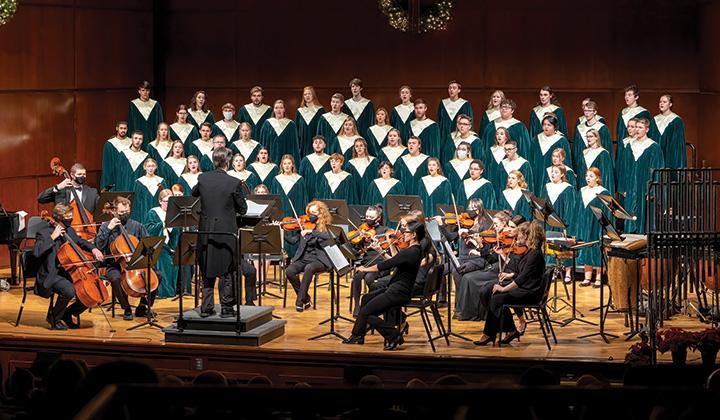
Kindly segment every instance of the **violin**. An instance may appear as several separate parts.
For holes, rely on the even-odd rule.
[[[285,217],[281,220],[279,224],[281,228],[287,231],[300,230],[313,230],[316,228],[316,224],[309,221],[310,220],[308,215],[302,215],[296,218],[294,217]]]
[[[453,213],[445,213],[445,215],[440,218],[444,219],[445,223],[449,225],[458,225],[462,228],[470,228],[475,225],[475,221],[468,213],[464,212],[459,214]]]
[[[358,226],[356,230],[352,230],[348,232],[348,239],[352,245],[356,245],[364,242],[371,241],[375,238],[376,234],[376,230],[372,227],[370,227],[367,223],[363,223]]]
[[[57,258],[60,264],[67,272],[71,277],[76,294],[77,299],[87,307],[92,308],[101,306],[109,297],[106,285],[100,278],[98,262],[91,253],[81,249],[66,232],[63,235],[64,242],[57,251]],[[47,211],[43,211],[40,216],[53,227],[57,226],[57,222],[47,214]]]
[[[402,239],[402,232],[398,230],[388,230],[383,234],[375,236],[373,239],[382,250],[388,250],[393,244],[397,249],[402,250],[408,248],[410,244]]]
[[[73,220],[71,225],[77,234],[82,238],[89,241],[93,240],[97,233],[97,229],[91,213],[85,208],[76,191],[74,188],[70,188],[73,199],[69,204],[73,211]],[[66,169],[62,166],[60,158],[56,157],[53,157],[50,162],[50,167],[54,175],[62,176],[66,179],[72,179]]]
[[[491,229],[491,230],[482,231],[476,234],[463,232],[460,236],[467,241],[471,239],[475,240],[476,238],[483,242],[490,244],[506,246],[510,246],[514,242],[514,238],[510,236],[508,232],[503,231],[498,233],[497,231]]]

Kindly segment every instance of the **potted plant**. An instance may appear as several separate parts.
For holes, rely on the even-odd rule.
[[[720,349],[720,329],[716,328],[712,328],[699,332],[695,333],[695,343],[694,348],[700,351],[703,365],[705,366],[712,367],[715,365],[717,354]]]
[[[644,339],[640,342],[636,343],[629,347],[629,351],[625,357],[625,363],[634,366],[646,366],[650,365],[652,354],[652,350],[648,344],[647,339]]]
[[[658,350],[662,353],[669,351],[671,351],[672,355],[673,364],[680,366],[685,365],[688,348],[694,347],[696,340],[695,334],[676,327],[658,331],[656,341]]]

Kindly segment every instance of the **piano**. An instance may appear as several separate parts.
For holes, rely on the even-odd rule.
[[[6,278],[10,284],[18,284],[19,282],[17,275],[17,258],[20,245],[22,241],[26,237],[25,222],[25,216],[28,214],[24,212],[8,212],[0,206],[0,245],[6,245],[9,249],[11,273],[9,278]]]

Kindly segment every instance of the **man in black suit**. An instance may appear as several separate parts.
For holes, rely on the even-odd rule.
[[[53,217],[57,222],[55,228],[48,224],[38,231],[33,251],[33,255],[40,263],[37,273],[35,289],[37,294],[48,299],[54,293],[59,295],[47,316],[47,320],[50,324],[50,329],[63,330],[69,328],[76,328],[80,326],[72,320],[72,316],[78,315],[87,308],[77,299],[68,309],[68,304],[75,296],[75,290],[72,280],[64,268],[58,265],[57,256],[58,249],[65,242],[64,235],[68,237],[84,250],[91,252],[97,260],[103,260],[103,254],[91,243],[79,237],[71,226],[73,213],[72,208],[64,204],[56,204],[53,210]]]
[[[201,173],[196,184],[192,190],[192,195],[200,198],[201,206],[199,232],[215,232],[238,233],[236,214],[246,214],[247,206],[241,181],[227,174],[232,157],[232,151],[224,147],[214,150],[212,157],[215,171]],[[201,316],[206,317],[214,314],[214,290],[216,277],[220,279],[220,287],[221,317],[232,317],[236,315],[233,306],[237,303],[232,274],[237,268],[237,259],[236,239],[228,235],[201,234],[199,240],[199,265],[204,278],[202,294]]]
[[[70,179],[65,179],[58,184],[41,192],[38,196],[37,200],[40,204],[55,203],[70,204],[74,199],[73,189],[84,206],[91,214],[94,213],[99,197],[98,192],[95,188],[85,185],[87,171],[83,165],[79,163],[75,163],[70,170]]]

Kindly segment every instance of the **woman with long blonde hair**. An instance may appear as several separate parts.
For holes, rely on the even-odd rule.
[[[295,115],[295,122],[298,133],[298,140],[300,147],[300,153],[302,157],[312,153],[312,149],[313,137],[316,136],[318,123],[320,118],[325,112],[324,108],[320,105],[316,92],[313,86],[304,86],[299,106]]]

